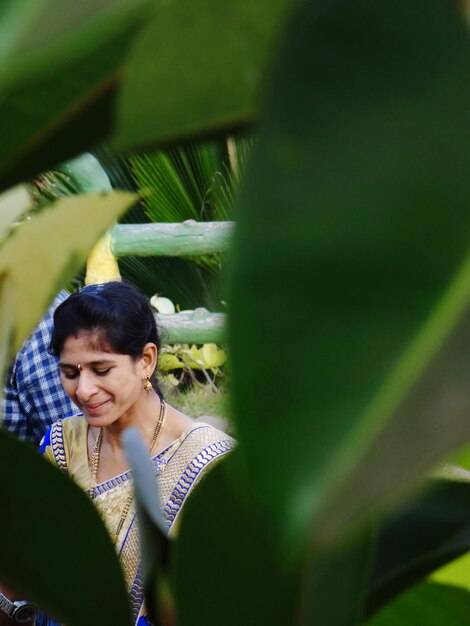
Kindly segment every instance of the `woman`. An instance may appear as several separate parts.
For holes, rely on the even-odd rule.
[[[146,624],[138,551],[137,530],[129,469],[122,447],[120,436],[129,425],[137,428],[148,448],[159,483],[163,514],[170,533],[175,527],[175,522],[187,497],[206,470],[233,447],[233,439],[205,423],[197,423],[165,403],[154,377],[160,343],[153,313],[146,298],[127,283],[112,282],[88,286],[70,297],[57,308],[54,317],[54,327],[50,350],[58,357],[62,383],[67,393],[82,413],[56,422],[46,434],[41,447],[44,454],[72,477],[92,498],[102,516],[119,554],[130,595],[134,623]]]

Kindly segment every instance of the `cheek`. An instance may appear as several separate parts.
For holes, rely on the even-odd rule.
[[[104,391],[113,396],[119,401],[125,401],[132,397],[135,395],[136,379],[130,372],[118,372],[111,378],[101,381],[100,385]]]
[[[68,379],[65,376],[61,375],[60,377],[62,385],[66,393],[71,397],[75,394],[74,393],[76,387],[76,383],[74,380]]]

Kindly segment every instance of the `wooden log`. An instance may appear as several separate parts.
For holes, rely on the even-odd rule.
[[[179,343],[194,343],[198,344],[203,343],[223,343],[225,338],[225,323],[226,317],[224,313],[211,313],[204,308],[199,308],[194,311],[171,314],[155,314],[157,325],[159,329],[162,342],[170,344]]]
[[[115,257],[134,256],[175,256],[202,255],[226,251],[229,247],[234,226],[234,222],[197,222],[192,219],[181,223],[129,224],[119,224],[114,226],[112,230],[112,250]]]

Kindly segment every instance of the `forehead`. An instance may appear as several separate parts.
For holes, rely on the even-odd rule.
[[[82,330],[75,334],[68,337],[65,341],[59,358],[64,361],[64,357],[69,357],[77,354],[94,356],[101,355],[103,359],[105,355],[108,359],[111,356],[123,356],[114,352],[111,348],[104,332],[99,330],[93,331]]]

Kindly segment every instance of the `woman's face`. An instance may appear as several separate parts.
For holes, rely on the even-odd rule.
[[[102,340],[99,334],[82,330],[78,335],[70,336],[65,342],[61,352],[59,365],[63,387],[73,402],[79,407],[90,425],[101,427],[110,425],[123,418],[126,423],[137,413],[140,403],[145,396],[143,385],[147,375],[152,373],[144,353],[143,357],[136,360],[130,356],[112,352]]]

